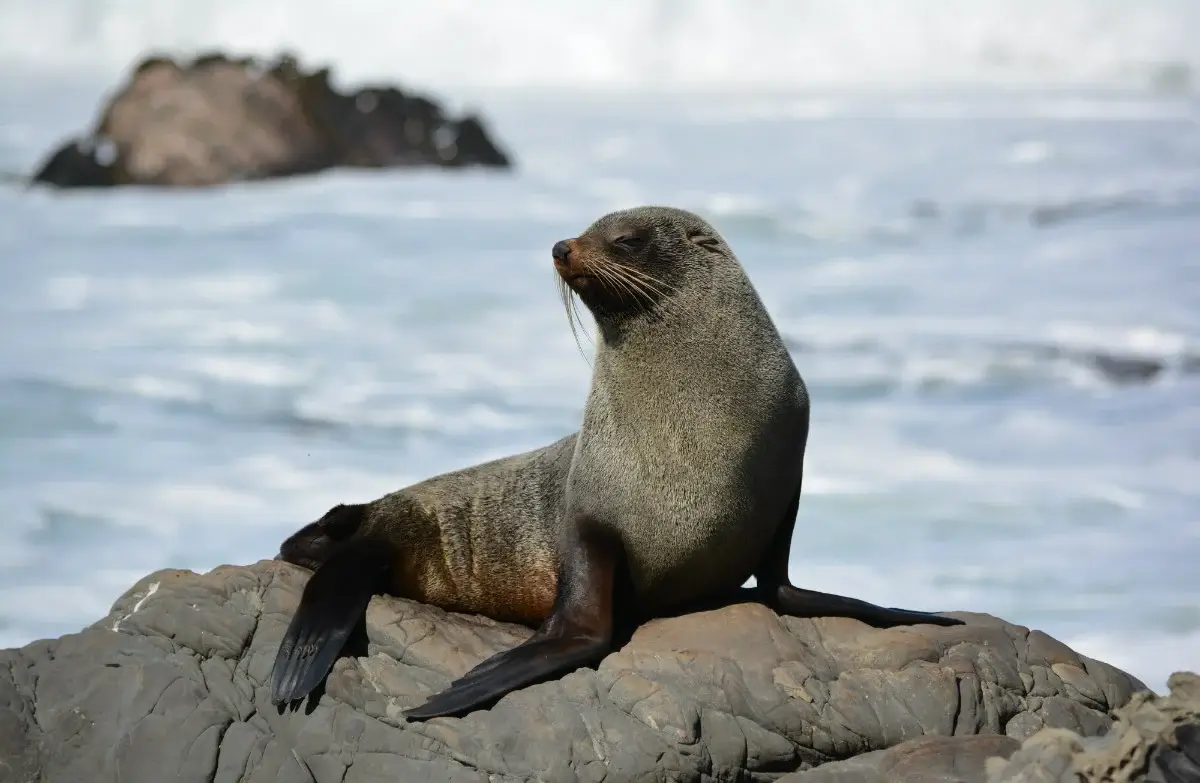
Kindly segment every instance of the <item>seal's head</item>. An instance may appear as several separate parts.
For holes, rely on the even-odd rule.
[[[669,311],[669,302],[683,290],[710,288],[713,267],[736,264],[733,254],[720,235],[700,216],[676,208],[648,206],[614,212],[601,217],[577,237],[556,242],[552,249],[554,266],[565,288],[578,295],[600,323],[613,322],[644,314],[662,314]]]

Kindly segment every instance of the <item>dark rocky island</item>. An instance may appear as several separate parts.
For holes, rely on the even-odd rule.
[[[136,185],[195,187],[312,173],[335,167],[376,168],[427,166],[450,168],[481,166],[506,169],[512,164],[475,114],[452,118],[434,100],[390,86],[366,86],[347,94],[332,86],[329,68],[307,71],[287,54],[272,63],[213,54],[185,63],[161,56],[149,57],[135,66],[126,83],[109,98],[96,125],[84,138],[71,139],[52,152],[32,175],[32,182],[67,188]]]
[[[1177,674],[1171,698],[1153,697],[1135,677],[1077,653],[1046,634],[981,614],[958,613],[967,626],[875,629],[850,619],[794,620],[751,603],[651,622],[599,665],[509,694],[488,711],[410,724],[400,714],[483,658],[526,637],[530,630],[390,597],[375,597],[368,610],[364,639],[335,665],[325,686],[303,705],[285,710],[271,705],[266,683],[278,643],[310,572],[279,561],[263,561],[247,567],[224,566],[206,574],[164,570],[145,577],[116,602],[108,616],[80,632],[0,652],[0,782],[311,781],[798,781],[802,783],[877,781],[1075,780],[1070,765],[1115,760],[1112,768],[1184,770],[1200,756],[1200,679]]]

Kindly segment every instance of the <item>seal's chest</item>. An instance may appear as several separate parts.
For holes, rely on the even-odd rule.
[[[693,597],[689,585],[695,582],[732,588],[742,584],[760,561],[775,529],[764,520],[743,515],[727,505],[712,507],[691,506],[686,508],[644,505],[642,515],[627,517],[622,534],[636,585],[645,595],[672,599]]]

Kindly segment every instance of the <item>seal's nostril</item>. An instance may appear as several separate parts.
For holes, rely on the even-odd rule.
[[[567,240],[560,240],[553,245],[552,250],[552,256],[555,261],[559,263],[565,262],[570,254],[571,248]]]

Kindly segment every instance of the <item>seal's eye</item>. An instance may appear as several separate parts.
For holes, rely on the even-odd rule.
[[[703,234],[694,234],[687,237],[691,242],[697,246],[713,252],[720,252],[720,241],[715,237]]]
[[[641,249],[646,243],[646,238],[642,235],[634,233],[629,233],[620,236],[613,240],[613,245],[629,252],[635,252]]]

